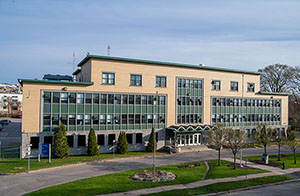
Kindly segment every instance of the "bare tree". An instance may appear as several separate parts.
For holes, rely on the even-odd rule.
[[[254,132],[254,134],[255,142],[259,144],[263,145],[264,149],[264,153],[267,153],[267,145],[270,143],[271,139],[270,135],[271,131],[272,130],[265,125],[266,124],[261,124],[256,128],[256,132]]]
[[[262,72],[261,77],[261,91],[278,92],[286,92],[290,90],[290,85],[292,82],[294,77],[295,69],[295,68],[286,65],[280,64],[276,64],[274,65],[270,65],[262,69],[259,69],[258,72]]]
[[[239,130],[235,130],[231,128],[226,128],[225,131],[225,139],[228,146],[231,150],[233,154],[234,158],[234,169],[236,169],[236,155],[242,147],[242,146],[246,144],[247,142],[246,132],[244,131]]]
[[[208,144],[214,148],[218,151],[218,164],[220,167],[221,163],[221,151],[223,144],[224,146],[225,140],[225,133],[224,129],[225,129],[223,124],[219,123],[218,124],[214,126],[212,130],[208,133],[208,136],[207,140]]]
[[[287,132],[287,144],[293,153],[294,157],[294,164],[296,164],[296,151],[299,146],[300,146],[300,142],[297,140],[295,130],[291,129],[290,127]]]
[[[272,139],[275,143],[276,141],[276,143],[278,147],[278,161],[282,160],[281,159],[281,148],[284,143],[286,138],[284,133],[281,133],[283,132],[279,129],[272,129]]]

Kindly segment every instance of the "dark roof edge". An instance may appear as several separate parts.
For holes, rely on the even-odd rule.
[[[262,92],[260,91],[255,94],[262,95],[278,95],[287,96],[291,94],[292,93],[282,92]]]
[[[81,72],[81,69],[79,69],[75,70],[72,74],[72,75],[76,75]]]
[[[23,82],[34,83],[49,83],[56,84],[77,85],[92,85],[95,83],[91,82],[78,82],[62,81],[46,80],[42,80],[26,79],[17,79],[17,80],[23,87]]]
[[[97,59],[111,60],[116,61],[123,61],[139,63],[156,64],[164,65],[168,66],[172,66],[185,67],[202,69],[207,70],[221,71],[228,72],[243,73],[256,75],[260,75],[262,73],[252,71],[240,70],[224,68],[213,67],[207,66],[203,66],[191,64],[174,63],[172,62],[154,61],[150,60],[136,59],[120,57],[105,56],[97,55],[88,55],[76,66],[81,66],[85,63],[90,59],[92,58]]]

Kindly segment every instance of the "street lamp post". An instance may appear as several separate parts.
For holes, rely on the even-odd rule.
[[[157,113],[156,108],[156,107],[158,100],[158,91],[156,91],[156,94],[155,99],[153,103],[154,103],[153,118],[153,122],[152,127],[154,134],[153,145],[154,143],[153,148],[153,169],[152,173],[154,177],[155,175],[155,157],[156,145],[156,141],[155,126],[155,122],[156,124],[155,120],[158,120],[157,118],[156,111]],[[156,115],[156,119],[155,118]]]
[[[242,75],[242,106],[244,103],[244,72]],[[244,167],[242,165],[242,150],[243,150],[241,145],[241,148],[240,153],[241,151],[240,158],[240,167]],[[243,123],[244,123],[242,119],[242,131],[244,131],[243,128]]]

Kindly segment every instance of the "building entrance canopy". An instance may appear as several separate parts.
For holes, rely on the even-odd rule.
[[[208,131],[212,129],[214,127],[210,125],[181,125],[177,126],[173,125],[171,126],[170,126],[166,129],[173,131],[173,133],[200,133],[204,131]]]
[[[211,130],[213,126],[209,125],[181,125],[177,126],[173,125],[167,128],[167,132],[169,136],[169,141],[171,145],[180,146],[188,146],[201,145],[205,143],[204,138],[204,132]]]

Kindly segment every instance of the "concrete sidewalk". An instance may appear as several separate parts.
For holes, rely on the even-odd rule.
[[[106,194],[106,195],[111,196],[136,196],[146,194],[158,193],[163,191],[176,190],[191,188],[196,188],[204,186],[221,182],[228,182],[246,180],[246,176],[239,176],[237,177],[222,178],[216,179],[212,179],[199,181],[185,184],[180,184],[164,186],[149,188],[130,191],[119,193],[110,194]],[[284,175],[296,172],[296,171],[300,171],[300,168],[293,168],[285,170],[283,170],[279,168],[271,167],[269,166],[256,164],[252,162],[248,162],[247,165],[254,168],[265,170],[270,172],[255,174],[248,175],[247,178],[248,179],[258,178],[263,177],[280,175]],[[235,161],[231,158],[225,158],[221,160],[224,160],[232,162]],[[242,161],[242,164],[245,164],[245,161]]]

